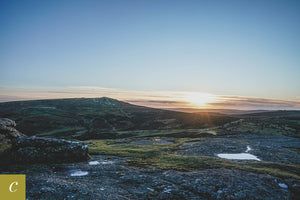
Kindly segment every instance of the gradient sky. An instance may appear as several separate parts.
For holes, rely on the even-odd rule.
[[[207,93],[217,95],[226,95],[294,101],[300,101],[300,1],[294,0],[253,0],[249,1],[213,0],[202,1],[184,0],[163,0],[159,1],[151,0],[116,0],[81,1],[71,0],[31,1],[1,0],[0,5],[0,87],[2,95],[9,95],[4,91],[20,89],[45,91],[50,87],[58,88],[79,87],[100,87],[139,91],[178,91]]]

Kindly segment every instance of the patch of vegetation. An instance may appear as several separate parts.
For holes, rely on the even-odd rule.
[[[295,178],[300,179],[300,165],[294,165],[270,162],[258,162],[254,161],[244,162],[233,161],[207,156],[183,156],[175,154],[174,151],[179,150],[179,146],[186,142],[192,142],[201,140],[201,138],[181,138],[176,140],[173,144],[159,144],[155,143],[152,145],[131,145],[130,143],[134,139],[129,139],[124,141],[116,140],[90,140],[85,142],[89,145],[90,154],[97,154],[112,155],[124,157],[132,157],[127,160],[130,165],[145,168],[154,168],[168,170],[172,170],[189,171],[209,169],[220,168],[224,168],[236,170],[240,170],[257,173],[268,174],[279,177],[286,178]]]
[[[209,169],[220,168],[225,168],[235,170],[240,170],[257,173],[265,174],[269,174],[273,176],[284,178],[295,178],[300,179],[300,165],[292,165],[280,163],[266,162],[258,162],[254,161],[250,162],[239,162],[221,159],[212,157],[204,156],[182,156],[174,154],[161,154],[160,156],[152,157],[144,159],[138,159],[128,160],[129,164],[136,166],[150,168],[155,168],[167,170],[173,169],[174,170],[189,171]]]
[[[57,129],[50,131],[44,132],[37,135],[36,136],[44,137],[48,137],[65,138],[76,138],[76,136],[79,136],[85,133],[86,131],[84,127],[65,127],[63,128]]]
[[[9,118],[17,122],[17,130],[29,136],[45,134],[49,137],[86,140],[89,139],[111,139],[158,134],[167,134],[170,129],[172,133],[184,130],[188,132],[190,131],[185,129],[200,129],[219,126],[237,119],[232,116],[216,113],[186,113],[138,106],[108,98],[76,98],[72,99],[37,100],[29,101],[8,102],[0,103],[0,117],[5,118]],[[74,130],[74,127],[80,127],[81,130]],[[151,130],[160,130],[156,131],[151,132]]]
[[[282,146],[282,148],[285,148],[290,150],[295,153],[300,154],[300,147],[288,147]]]
[[[300,126],[298,124],[299,120],[300,122],[300,118],[297,120],[293,119],[281,118],[264,118],[256,119],[258,118],[247,119],[240,123],[231,125],[223,128],[225,132],[239,132],[243,133],[262,134],[276,134],[299,137]]]
[[[6,150],[10,149],[12,145],[10,144],[4,144],[0,145],[0,154],[4,152]]]
[[[88,144],[90,154],[97,154],[112,155],[124,157],[145,158],[151,157],[159,155],[163,152],[162,149],[164,149],[170,151],[174,151],[178,149],[179,149],[180,144],[181,145],[185,142],[199,141],[201,139],[199,138],[194,139],[188,138],[183,138],[176,140],[174,144],[160,144],[156,143],[152,145],[142,146],[144,145],[137,145],[129,144],[130,142],[134,140],[135,139],[128,139],[123,141],[117,140],[89,140],[84,142]]]

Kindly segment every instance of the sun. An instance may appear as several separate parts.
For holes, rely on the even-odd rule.
[[[202,93],[191,92],[191,93],[186,94],[184,98],[185,100],[186,101],[195,106],[200,107],[207,107],[207,104],[210,103],[214,102],[216,99],[216,97],[215,96],[210,94]]]

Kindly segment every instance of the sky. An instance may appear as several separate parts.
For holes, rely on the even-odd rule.
[[[0,101],[26,100],[33,99],[107,96],[139,104],[163,108],[168,107],[221,108],[238,109],[300,109],[300,1],[294,0],[229,0],[225,1],[221,0],[103,0],[93,1],[61,0],[41,1],[1,0],[0,8]]]

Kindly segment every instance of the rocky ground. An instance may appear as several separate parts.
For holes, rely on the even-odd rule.
[[[179,155],[196,156],[215,156],[220,153],[241,153],[246,151],[249,153],[253,154],[263,161],[272,162],[279,162],[293,164],[300,164],[300,148],[300,139],[281,135],[266,135],[244,134],[237,134],[233,135],[228,135],[204,138],[200,141],[185,143],[181,146],[181,150],[177,152]],[[247,147],[251,148],[247,151],[247,148]]]
[[[84,143],[46,138],[28,137],[19,137],[24,135],[15,130],[15,122],[3,118],[1,125],[1,135],[4,139],[7,150],[2,151],[0,164],[1,174],[8,174],[15,173],[26,174],[26,199],[103,199],[107,200],[114,199],[241,199],[249,200],[256,199],[297,200],[300,195],[300,138],[280,135],[270,135],[239,133],[230,133],[214,135],[209,134],[196,138],[189,138],[183,133],[179,133],[174,136],[139,137],[113,140],[89,140]],[[256,156],[259,161],[246,161],[236,160],[230,161],[218,158],[219,153],[226,154],[232,154],[247,153]],[[19,158],[24,160],[13,159],[5,164],[3,158]],[[91,161],[88,153],[87,144],[92,155]]]
[[[16,138],[25,136],[25,135],[21,133],[17,130],[16,129],[16,125],[15,121],[11,120],[7,118],[0,118],[0,146],[7,145],[5,144],[10,144],[12,140]]]
[[[282,179],[268,175],[258,174],[236,170],[222,169],[212,169],[190,172],[183,172],[172,170],[166,170],[144,169],[127,166],[125,158],[102,156],[95,156],[88,162],[84,162],[72,164],[60,164],[52,165],[42,172],[27,173],[27,199],[278,199],[282,200],[287,199],[296,199],[296,195],[299,195],[299,190],[300,180],[290,179]]]
[[[94,155],[92,159],[88,161],[77,163],[61,164],[39,165],[30,165],[25,168],[14,170],[14,173],[25,173],[27,176],[27,199],[148,199],[243,199],[247,200],[256,199],[276,199],[280,200],[289,199],[297,199],[300,195],[300,179],[289,177],[279,177],[265,173],[259,173],[248,171],[234,169],[216,168],[211,168],[202,170],[184,171],[173,169],[154,169],[138,166],[132,166],[128,161],[136,158],[121,157],[115,156]],[[197,141],[187,142],[181,144],[175,153],[187,156],[206,156],[217,157],[216,154],[221,153],[238,153],[247,151],[247,146],[251,147],[250,153],[256,155],[263,161],[270,161],[278,163],[288,163],[299,164],[299,139],[295,138],[278,135],[267,136],[262,135],[240,134],[242,135],[232,135],[218,136],[202,138]],[[125,149],[132,145],[137,145],[143,148],[149,148],[149,145],[167,145],[175,143],[180,138],[137,138],[126,142],[120,141],[118,148],[121,146]],[[295,173],[299,176],[299,169]],[[112,147],[117,144],[111,144]]]

